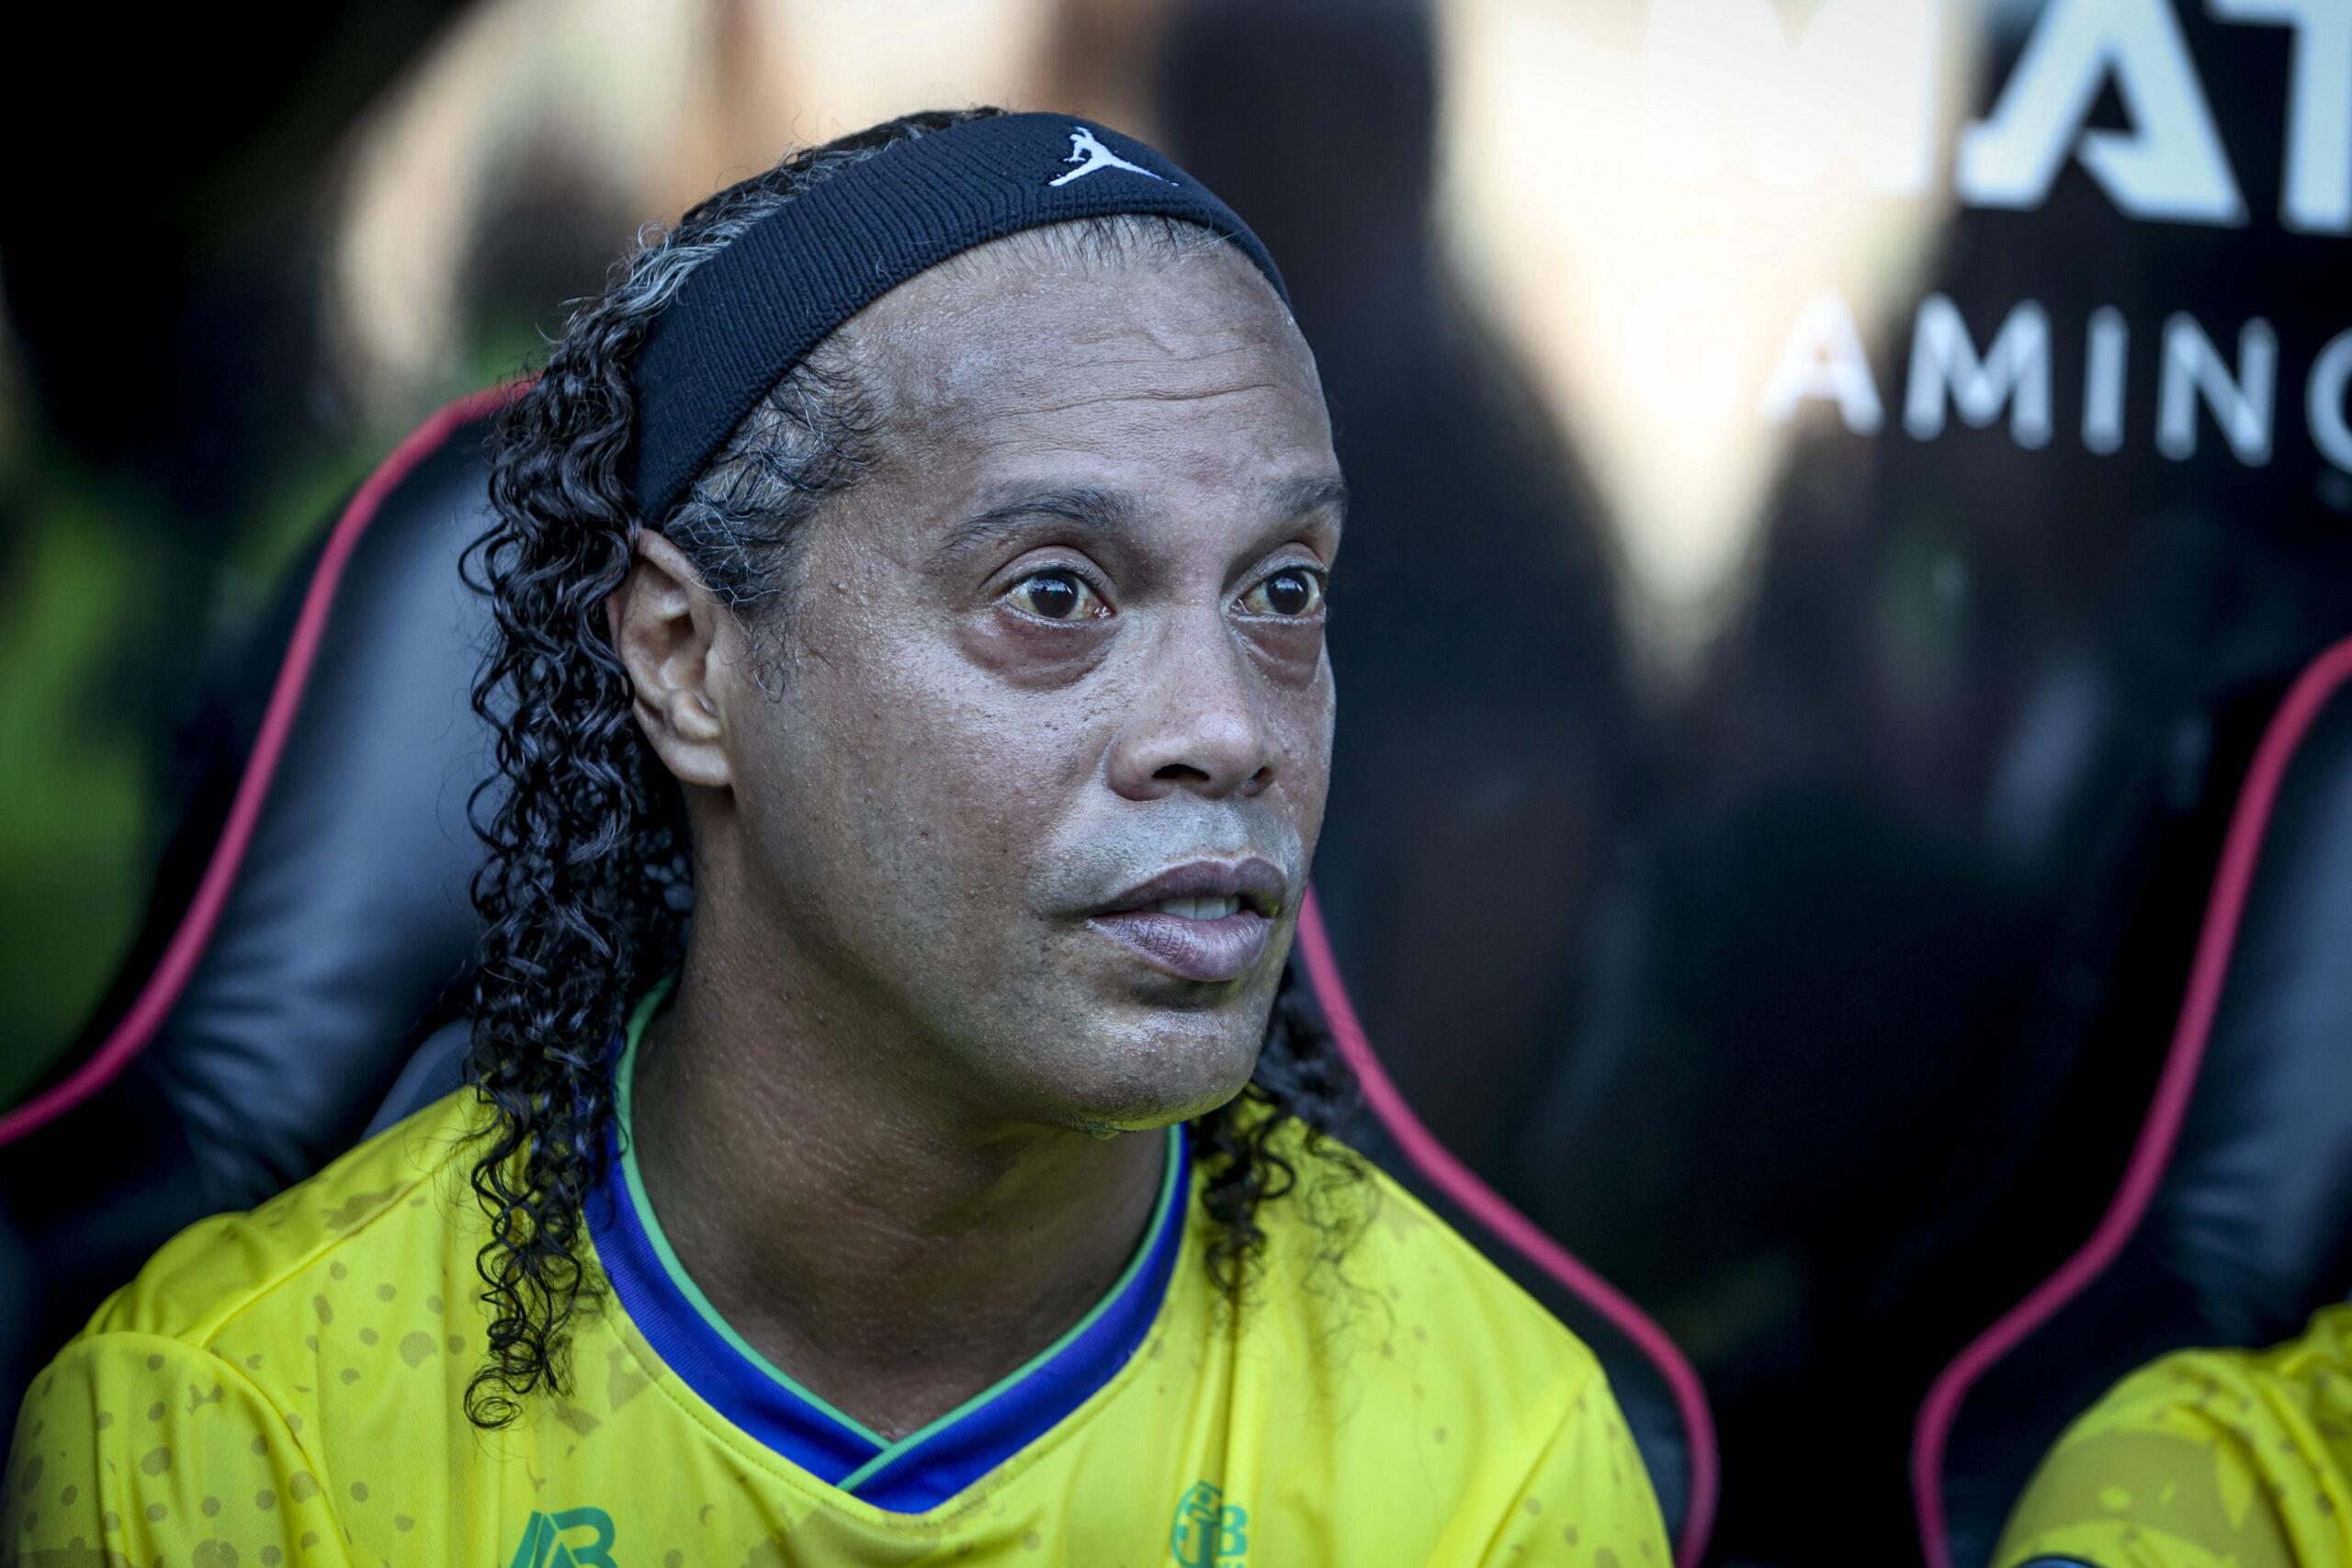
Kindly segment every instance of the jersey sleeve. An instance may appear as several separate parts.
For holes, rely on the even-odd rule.
[[[2302,1337],[2267,1352],[2192,1351],[2164,1358],[2125,1379],[2067,1431],[2045,1459],[2009,1520],[1994,1559],[1995,1568],[2013,1568],[2043,1558],[2065,1559],[2108,1568],[2348,1568],[2352,1556],[2352,1360],[2346,1354],[2347,1308],[2323,1313]]]
[[[210,1567],[348,1568],[347,1542],[300,1438],[299,1417],[275,1409],[233,1365],[180,1340],[137,1333],[101,1333],[71,1344],[32,1383],[19,1416],[6,1488],[0,1568],[49,1568],[68,1563],[113,1568],[163,1562]]]
[[[1479,1562],[1486,1568],[1671,1568],[1673,1558],[1649,1474],[1605,1379],[1595,1369],[1526,1478]]]

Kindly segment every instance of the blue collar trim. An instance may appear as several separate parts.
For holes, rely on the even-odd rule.
[[[660,1359],[709,1404],[754,1439],[819,1479],[891,1513],[922,1513],[944,1504],[1046,1434],[1112,1380],[1135,1355],[1156,1321],[1182,1249],[1190,1185],[1188,1147],[1181,1127],[1170,1127],[1161,1191],[1143,1241],[1116,1285],[1086,1316],[1034,1360],[963,1405],[897,1442],[888,1441],[808,1392],[751,1348],[709,1308],[670,1251],[620,1134],[628,1121],[629,1080],[638,1036],[668,991],[666,983],[641,1007],[628,1032],[619,1068],[618,1111],[608,1142],[607,1173],[591,1197],[587,1213],[595,1250],[620,1305]]]

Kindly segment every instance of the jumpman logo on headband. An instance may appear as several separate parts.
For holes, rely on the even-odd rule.
[[[1065,186],[1091,174],[1109,168],[1125,170],[1164,183],[1174,183],[1117,155],[1100,142],[1090,130],[1078,126],[1069,133],[1073,150],[1063,162],[1081,165],[1047,182],[1050,187]]]

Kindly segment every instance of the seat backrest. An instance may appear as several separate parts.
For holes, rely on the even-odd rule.
[[[487,513],[481,443],[488,415],[511,395],[502,388],[444,408],[380,466],[345,510],[302,589],[303,600],[232,805],[203,875],[156,964],[96,1051],[62,1081],[0,1119],[0,1145],[15,1143],[85,1102],[135,1058],[146,1059],[188,1125],[210,1201],[242,1207],[306,1174],[366,1121],[439,991],[462,974],[478,933],[467,884],[481,856],[466,818],[470,791],[492,773],[487,731],[470,712],[469,691],[487,626],[484,604],[463,581],[458,558],[481,535]]]
[[[2069,1422],[2125,1372],[2163,1352],[2192,1346],[2264,1344],[2296,1331],[2315,1306],[2342,1293],[2352,1224],[2352,638],[2327,649],[2303,671],[2272,716],[2237,795],[2168,1052],[2117,1191],[2095,1230],[2062,1267],[1977,1337],[1939,1376],[1919,1411],[1910,1459],[1915,1506],[1929,1568],[1981,1568],[2030,1471]]]
[[[270,693],[251,733],[223,750],[221,787],[194,787],[195,799],[226,798],[225,817],[194,824],[193,886],[159,881],[140,955],[114,991],[120,1005],[85,1033],[96,1045],[0,1121],[0,1231],[31,1260],[32,1293],[0,1327],[0,1375],[21,1376],[174,1231],[209,1213],[249,1207],[314,1170],[355,1141],[453,983],[463,977],[479,932],[468,885],[481,851],[467,822],[468,795],[491,773],[487,729],[471,714],[469,693],[487,627],[486,604],[463,583],[458,558],[486,522],[484,434],[512,389],[497,388],[447,406],[401,445],[353,495],[281,614],[264,618],[279,635],[254,649],[247,676]]]

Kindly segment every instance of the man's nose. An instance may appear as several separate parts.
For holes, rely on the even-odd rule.
[[[1264,710],[1262,683],[1250,653],[1216,608],[1175,617],[1138,659],[1135,694],[1108,760],[1109,782],[1118,794],[1134,800],[1156,799],[1182,789],[1209,798],[1258,795],[1273,783],[1282,766],[1279,746]]]

